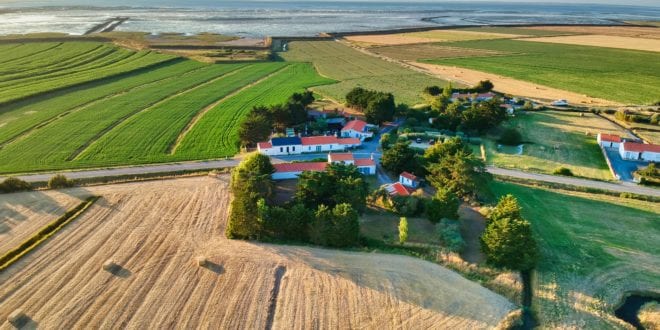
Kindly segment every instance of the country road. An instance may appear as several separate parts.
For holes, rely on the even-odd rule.
[[[235,167],[240,161],[240,159],[221,160],[188,162],[127,167],[61,172],[18,175],[19,178],[28,182],[45,182],[56,173],[61,173],[72,179],[81,179],[98,178],[118,176],[126,176],[165,173],[180,171],[210,170],[211,169]],[[575,178],[525,172],[517,170],[506,169],[488,166],[487,171],[494,175],[507,176],[517,178],[564,184],[576,186],[600,189],[623,193],[630,193],[660,197],[660,190],[648,187],[640,186],[630,183],[617,183]],[[291,160],[274,159],[275,164]],[[300,155],[306,158],[312,157],[313,158],[319,155]],[[0,177],[1,181],[5,177]]]

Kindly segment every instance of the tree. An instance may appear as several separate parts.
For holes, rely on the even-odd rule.
[[[481,132],[496,126],[506,119],[506,110],[500,106],[501,102],[498,98],[491,99],[493,100],[483,102],[473,103],[471,107],[465,111],[462,112],[462,126],[470,130],[475,130]]]
[[[538,248],[535,240],[533,236],[531,226],[529,222],[522,219],[510,218],[506,217],[489,222],[481,238],[482,250],[486,256],[488,263],[495,266],[513,270],[524,271],[528,271],[534,268],[538,260],[539,256]]]
[[[370,95],[370,98],[364,111],[365,116],[368,123],[380,125],[384,122],[393,120],[396,107],[394,100],[394,96],[390,93],[382,93],[378,92]]]
[[[491,91],[494,87],[493,83],[489,80],[483,80],[485,81],[480,81],[474,88],[475,91],[482,93]]]
[[[445,85],[442,91],[442,94],[445,98],[450,99],[453,93],[453,87],[450,81],[447,85]]]
[[[458,211],[460,204],[459,198],[452,192],[446,189],[438,189],[435,196],[429,200],[426,209],[428,219],[433,223],[437,223],[444,219],[458,219]]]
[[[407,240],[408,236],[408,222],[406,217],[401,217],[400,220],[398,228],[399,232],[399,242],[400,244],[404,244]]]
[[[299,177],[295,198],[299,202],[309,208],[313,209],[320,205],[326,205],[330,207],[343,203],[349,203],[357,212],[363,212],[366,207],[366,198],[368,194],[368,185],[363,176],[355,166],[339,164],[329,164],[325,172],[303,172]]]
[[[505,145],[515,146],[516,145],[520,145],[522,141],[522,136],[520,132],[519,132],[514,128],[506,128],[501,134],[499,140],[499,142]]]
[[[225,235],[229,238],[251,239],[260,237],[263,229],[263,214],[259,213],[258,202],[261,198],[267,203],[271,200],[274,186],[271,176],[274,170],[269,157],[258,153],[253,153],[245,158],[232,172],[231,184],[230,186],[234,198],[231,203],[231,210]]]
[[[493,265],[514,270],[526,271],[532,269],[535,265],[539,256],[538,248],[535,240],[533,236],[530,223],[523,219],[521,213],[521,209],[516,198],[509,194],[501,198],[496,206],[489,216],[489,220],[485,231],[481,238],[482,249],[487,258],[487,262]]]
[[[460,150],[457,154],[442,158],[439,163],[433,163],[427,166],[428,175],[426,177],[430,184],[437,189],[445,188],[460,197],[475,196],[480,192],[486,191],[488,182],[490,175],[486,172],[484,163],[479,159]]]
[[[267,140],[271,134],[272,124],[269,118],[265,115],[253,110],[245,119],[241,124],[238,131],[239,138],[242,146],[252,146],[259,142]]]
[[[61,174],[57,174],[50,178],[48,182],[48,188],[51,189],[56,189],[73,187],[75,185],[74,184],[73,180],[68,179],[65,175]]]
[[[325,205],[320,205],[310,225],[309,236],[311,242],[320,245],[336,247],[343,247],[357,245],[359,238],[359,224],[357,212],[348,204],[338,204],[332,209]]]
[[[359,109],[357,110],[362,110],[367,107],[368,102],[369,98],[369,91],[366,90],[360,87],[355,87],[346,95],[346,99],[347,105]]]
[[[425,151],[424,159],[427,164],[436,163],[440,162],[440,160],[446,157],[452,156],[462,151],[464,153],[468,155],[472,154],[471,148],[467,145],[461,139],[457,137],[452,138],[448,139],[442,143],[437,143]]]
[[[415,151],[409,147],[409,143],[398,142],[383,153],[381,160],[381,164],[383,168],[397,175],[404,171],[413,172],[417,172],[417,156]]]
[[[390,133],[383,133],[381,136],[380,141],[380,145],[382,150],[386,150],[389,149],[392,144],[392,143],[396,142],[396,137],[394,136]]]
[[[0,185],[0,192],[4,193],[8,193],[22,191],[32,190],[32,186],[27,182],[15,177],[7,177]]]
[[[435,85],[433,86],[428,86],[424,89],[424,93],[433,96],[437,96],[441,94],[442,93],[442,89],[439,86]]]

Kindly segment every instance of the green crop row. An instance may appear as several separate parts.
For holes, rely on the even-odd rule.
[[[183,139],[174,156],[178,159],[195,159],[212,158],[233,155],[238,151],[238,139],[237,130],[244,117],[254,106],[278,104],[284,102],[292,93],[302,91],[306,88],[331,83],[335,81],[320,76],[309,63],[294,63],[276,74],[247,89],[229,98],[207,112],[188,133]]]
[[[67,67],[79,63],[83,58],[92,57],[97,54],[108,54],[115,51],[115,47],[99,43],[80,43],[75,45],[67,46],[63,45],[56,47],[59,51],[49,56],[44,56],[20,63],[14,63],[4,66],[0,70],[0,81],[12,80],[30,76],[32,74],[46,74],[58,69]]]
[[[62,44],[58,42],[51,42],[49,43],[37,43],[21,44],[17,47],[11,48],[11,52],[4,52],[0,53],[0,64],[3,64],[3,66],[9,65],[13,65],[19,63],[23,61],[28,61],[33,59],[31,58],[40,58],[42,54],[46,53],[50,50],[55,48]],[[6,44],[4,46],[10,46],[13,44]]]
[[[39,169],[57,169],[66,168],[73,165],[66,160],[91,141],[103,134],[130,117],[163,101],[240,67],[240,65],[230,64],[207,66],[204,70],[200,70],[142,88],[134,90],[124,94],[71,113],[0,149],[0,172],[6,172],[27,171]]]
[[[110,131],[84,151],[77,160],[99,163],[107,162],[116,163],[129,163],[137,161],[156,161],[168,158],[170,149],[176,141],[179,134],[201,110],[233,92],[238,90],[283,67],[285,63],[263,63],[252,65],[229,74],[199,88],[177,96],[148,110],[130,118]]]
[[[91,105],[95,102],[108,101],[112,98],[119,96],[136,88],[142,88],[165,79],[170,79],[191,71],[207,67],[206,65],[192,61],[183,61],[166,65],[148,71],[148,73],[141,72],[131,73],[127,76],[122,76],[103,81],[88,84],[72,92],[48,98],[33,98],[8,106],[0,107],[0,146],[38,126],[65,115],[70,112]]]

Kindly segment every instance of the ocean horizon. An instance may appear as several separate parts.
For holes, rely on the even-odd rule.
[[[660,7],[627,5],[593,4],[580,4],[500,2],[405,2],[373,1],[369,2],[345,1],[220,1],[199,0],[187,1],[184,6],[178,1],[153,1],[149,0],[127,1],[98,1],[91,7],[87,1],[72,0],[68,1],[0,1],[0,35],[45,32],[56,32],[79,35],[96,25],[114,17],[129,17],[127,21],[117,27],[116,31],[138,31],[156,34],[170,32],[193,34],[209,32],[251,37],[276,36],[312,36],[325,32],[353,32],[439,26],[554,24],[620,24],[625,21],[660,20]]]

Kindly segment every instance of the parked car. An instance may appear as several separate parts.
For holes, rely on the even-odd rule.
[[[564,99],[560,99],[553,102],[552,103],[553,106],[568,106],[568,101]]]

